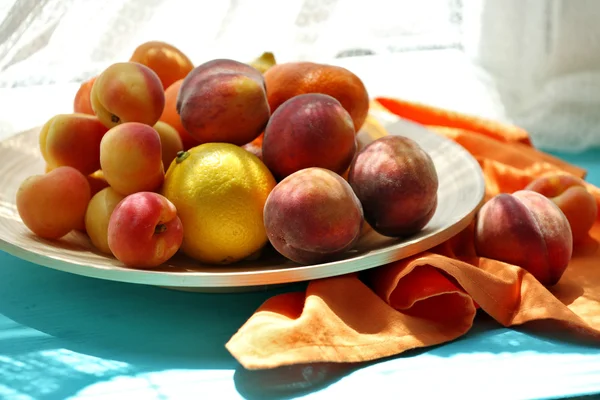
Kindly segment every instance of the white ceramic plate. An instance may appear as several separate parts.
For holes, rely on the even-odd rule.
[[[448,239],[466,227],[472,220],[483,201],[485,189],[482,172],[476,160],[459,145],[418,125],[393,117],[385,112],[372,115],[390,134],[407,136],[417,141],[432,157],[439,177],[438,207],[431,221],[421,232],[410,238],[396,239],[381,236],[370,230],[362,236],[355,249],[334,261],[317,265],[301,266],[287,260],[268,247],[259,260],[243,262],[228,266],[206,266],[179,254],[158,269],[140,270],[125,267],[117,260],[100,253],[93,248],[87,236],[78,232],[73,232],[57,241],[44,240],[32,235],[22,222],[15,207],[15,194],[21,182],[30,175],[43,173],[44,163],[38,148],[38,129],[24,132],[0,142],[0,249],[30,262],[63,271],[103,279],[192,290],[223,291],[246,289],[322,278],[355,272],[383,265],[429,249]],[[364,145],[380,135],[382,131],[366,128],[359,133],[359,140]]]

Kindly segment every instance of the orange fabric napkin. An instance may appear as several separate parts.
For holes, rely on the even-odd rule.
[[[266,301],[226,344],[227,349],[246,369],[265,369],[286,365],[319,362],[361,362],[398,354],[410,349],[435,345],[456,339],[470,330],[478,307],[506,327],[533,321],[551,321],[553,329],[566,326],[573,334],[582,334],[600,343],[600,217],[591,230],[589,240],[577,245],[571,262],[559,283],[550,289],[545,288],[530,274],[518,266],[476,256],[473,243],[473,224],[451,239],[427,252],[362,273],[329,278],[310,282],[305,292],[295,292],[278,295]],[[396,115],[427,125],[433,130],[459,143],[478,160],[485,175],[487,197],[524,188],[533,179],[546,173],[566,173],[584,177],[585,171],[541,152],[533,147],[526,132],[516,127],[397,99],[378,98],[377,102]],[[591,184],[587,186],[600,205],[600,190]]]

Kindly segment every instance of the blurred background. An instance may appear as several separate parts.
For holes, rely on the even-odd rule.
[[[169,0],[0,0],[0,138],[42,124],[56,113],[72,111],[73,96],[82,81],[96,75],[113,62],[126,61],[138,45],[149,40],[166,41],[178,47],[197,65],[212,58],[223,57],[249,62],[265,51],[273,52],[278,62],[305,60],[337,64],[352,70],[363,79],[371,95],[404,98],[518,124],[529,131],[535,144],[544,148],[576,151],[600,145],[600,15],[600,1],[592,0]]]

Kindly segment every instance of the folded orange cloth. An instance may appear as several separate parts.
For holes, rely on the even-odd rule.
[[[361,273],[329,278],[310,282],[306,291],[281,294],[266,301],[226,344],[227,349],[246,369],[266,369],[285,365],[318,362],[361,362],[398,354],[410,349],[440,344],[464,335],[471,328],[478,307],[505,326],[517,325],[536,320],[547,320],[600,341],[600,217],[590,232],[590,239],[575,247],[572,261],[558,284],[550,289],[545,288],[530,274],[518,266],[476,256],[473,241],[473,223],[459,234],[435,248],[415,256]],[[429,126],[435,131],[459,143],[479,161],[485,176],[487,197],[522,189],[535,178],[547,173],[566,173],[584,177],[585,171],[541,152],[532,147],[526,132],[515,127],[400,100],[379,98],[378,102],[394,114]],[[600,205],[600,190],[592,185],[587,186]]]

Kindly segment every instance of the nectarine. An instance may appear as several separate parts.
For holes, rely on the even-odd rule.
[[[347,182],[337,174],[327,169],[313,167],[300,170],[283,179],[268,196],[264,209],[264,222],[269,240],[275,249],[290,260],[303,264],[324,262],[351,249],[358,239],[363,226],[363,209],[358,199]]]
[[[383,235],[393,237],[404,237],[414,234],[423,229],[433,216],[437,208],[438,175],[434,164],[428,153],[414,140],[401,136],[385,136],[368,144],[358,153],[349,170],[348,181],[364,207],[365,219],[375,231]]]
[[[573,247],[572,234],[568,220],[557,205],[541,194],[530,190],[520,190],[511,194],[503,193],[497,195],[486,202],[479,211],[476,219],[475,246],[478,255],[519,266],[530,272],[543,285],[552,286],[560,280],[571,259]]]

